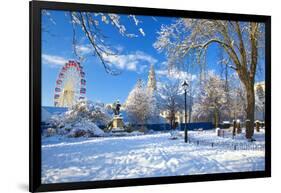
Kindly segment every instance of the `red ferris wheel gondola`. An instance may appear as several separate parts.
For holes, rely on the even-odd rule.
[[[85,73],[82,71],[81,70],[80,74],[83,79],[85,77]]]
[[[86,88],[81,88],[80,91],[81,94],[85,94],[86,92]]]
[[[56,82],[57,86],[58,85],[62,84],[62,80],[60,79],[59,78]]]
[[[85,79],[81,79],[81,83],[82,85],[86,85],[86,80]]]

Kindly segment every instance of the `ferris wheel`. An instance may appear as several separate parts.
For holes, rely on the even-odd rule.
[[[77,103],[80,100],[85,98],[86,91],[86,87],[85,72],[83,71],[83,67],[81,66],[79,62],[73,61],[69,61],[62,67],[58,75],[56,82],[54,98],[54,105],[57,107],[70,107]]]

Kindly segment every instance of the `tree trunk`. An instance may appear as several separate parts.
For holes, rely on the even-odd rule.
[[[219,118],[218,114],[218,110],[216,108],[214,111],[214,120],[215,128],[218,128]]]
[[[254,133],[254,123],[255,105],[255,101],[254,84],[252,83],[248,83],[246,86],[247,103],[246,112],[246,118],[251,121],[250,122],[249,124],[250,124],[248,129],[246,129],[246,137],[247,139],[251,139]]]

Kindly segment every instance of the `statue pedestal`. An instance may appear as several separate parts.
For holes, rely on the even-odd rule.
[[[113,119],[112,126],[112,132],[122,132],[126,129],[124,129],[124,125],[123,118],[121,116],[117,116],[115,115]]]

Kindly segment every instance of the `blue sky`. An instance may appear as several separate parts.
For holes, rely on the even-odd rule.
[[[120,50],[121,55],[114,64],[115,68],[120,70],[121,74],[117,76],[113,76],[105,72],[104,68],[99,59],[89,53],[89,43],[81,32],[77,34],[77,40],[82,52],[84,52],[87,56],[86,60],[82,63],[86,76],[87,86],[86,84],[87,91],[86,95],[87,99],[94,101],[100,101],[106,103],[111,103],[118,99],[123,103],[126,99],[128,94],[134,86],[139,77],[146,82],[150,65],[154,64],[157,74],[157,79],[160,80],[160,73],[164,66],[166,61],[165,53],[160,53],[153,47],[153,43],[156,41],[157,33],[160,29],[161,25],[168,25],[174,22],[175,18],[165,17],[136,16],[140,22],[137,28],[134,24],[134,20],[128,18],[127,15],[122,15],[121,20],[129,32],[139,35],[135,38],[130,38],[122,36],[118,33],[118,30],[111,25],[107,25],[100,22],[100,28],[107,37],[106,41],[113,47]],[[60,69],[67,60],[76,58],[73,52],[72,44],[73,32],[69,17],[65,11],[48,11],[49,15],[43,15],[42,20],[42,51],[42,106],[52,106],[54,93],[55,83]],[[207,62],[209,68],[218,71],[218,67],[217,63],[218,57],[217,48],[215,44],[208,49]],[[139,28],[142,28],[145,34],[140,34]],[[257,80],[264,80],[262,74]]]

